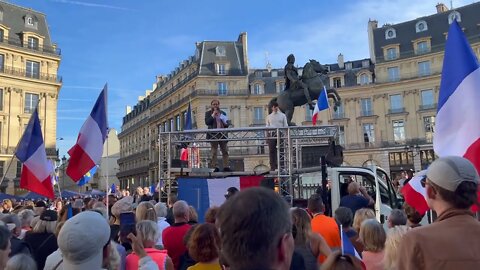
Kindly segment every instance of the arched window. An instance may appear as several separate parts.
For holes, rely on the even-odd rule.
[[[388,28],[385,32],[385,39],[391,39],[396,38],[396,30],[393,28]]]
[[[449,24],[451,24],[456,18],[457,22],[461,22],[461,15],[458,11],[454,11],[449,14],[448,19]]]
[[[426,22],[422,20],[417,22],[415,28],[416,26],[416,31],[417,33],[421,32],[426,31],[428,30],[428,26]]]
[[[368,74],[364,73],[362,73],[361,75],[360,73],[359,80],[360,85],[365,85],[370,83],[370,79]]]

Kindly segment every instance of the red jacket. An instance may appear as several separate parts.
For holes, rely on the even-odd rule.
[[[175,269],[178,269],[180,265],[180,258],[187,250],[187,249],[183,242],[183,238],[187,232],[191,227],[188,223],[176,223],[163,230],[162,234],[162,238],[164,247],[168,252],[168,256],[172,259]]]

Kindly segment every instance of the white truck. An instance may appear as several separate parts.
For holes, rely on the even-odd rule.
[[[392,209],[400,208],[402,204],[402,200],[395,190],[393,184],[385,170],[377,166],[363,167],[328,167],[327,171],[331,195],[331,204],[332,214],[339,206],[341,197],[345,195],[347,188],[348,182],[352,180],[357,182],[366,188],[371,197],[375,200],[375,211],[377,219],[383,224],[384,224]],[[321,182],[321,172],[315,172],[302,174],[302,184],[315,183]]]

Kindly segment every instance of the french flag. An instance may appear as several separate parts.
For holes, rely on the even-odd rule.
[[[182,178],[178,179],[178,198],[184,200],[195,208],[199,216],[199,222],[204,222],[204,216],[208,208],[221,205],[226,201],[225,194],[228,188],[233,187],[237,188],[239,191],[251,187],[260,186],[260,182],[265,178],[262,176],[241,176],[239,177],[213,178]]]
[[[402,188],[401,192],[404,197],[406,203],[411,206],[419,213],[423,215],[430,209],[426,201],[427,196],[426,195],[426,189],[422,186],[421,181],[426,177],[427,169],[419,172]]]
[[[107,85],[105,85],[96,102],[90,114],[82,127],[78,136],[76,144],[68,151],[70,157],[66,171],[66,173],[73,181],[78,181],[100,161],[102,155],[104,143],[108,132],[107,113]]]
[[[52,168],[47,158],[42,132],[37,109],[33,113],[24,133],[19,143],[18,148],[15,154],[19,161],[23,163],[20,181],[20,187],[29,190],[38,194],[52,199],[55,197],[52,182],[51,180]]]
[[[463,156],[472,162],[478,171],[480,171],[480,123],[479,119],[480,111],[480,65],[474,53],[462,31],[458,23],[454,20],[451,25],[448,34],[445,51],[439,97],[434,138],[433,143],[436,154],[441,157],[446,156]]]
[[[325,85],[323,89],[320,93],[315,106],[312,117],[312,125],[316,125],[317,120],[319,112],[321,111],[329,108],[328,98],[327,93]]]
[[[345,254],[350,255],[356,257],[360,262],[362,266],[363,269],[366,269],[366,267],[362,260],[361,256],[360,255],[357,251],[347,235],[343,230],[343,226],[341,225],[340,224],[341,238],[341,251],[343,256]]]

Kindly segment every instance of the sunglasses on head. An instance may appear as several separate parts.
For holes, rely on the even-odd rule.
[[[426,174],[425,177],[424,175],[420,181],[422,187],[425,188],[427,181],[426,182],[427,179]]]

